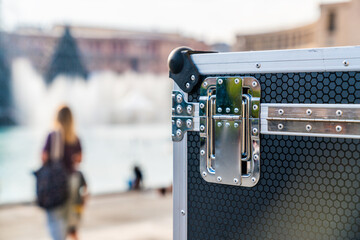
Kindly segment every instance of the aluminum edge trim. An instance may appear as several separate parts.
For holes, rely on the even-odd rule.
[[[173,240],[187,240],[187,134],[185,134],[182,140],[178,142],[173,142],[173,181],[174,185],[173,192]],[[181,91],[179,87],[174,83],[174,90]],[[184,93],[184,97],[187,102],[187,98],[188,94]],[[184,211],[184,215],[183,216],[182,211]]]
[[[321,72],[344,71],[356,71],[360,70],[360,46],[353,46],[351,47],[343,47],[321,48],[307,49],[285,50],[281,50],[245,52],[225,53],[201,54],[194,54],[190,56],[196,65],[200,73],[204,75],[219,74],[265,73],[309,72]],[[345,60],[349,64],[344,64]]]

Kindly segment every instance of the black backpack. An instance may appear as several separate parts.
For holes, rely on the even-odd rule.
[[[61,160],[61,154],[55,157],[54,152],[58,151],[58,153],[63,151],[63,145],[61,142],[61,138],[57,138],[57,132],[51,134],[51,140],[52,144],[51,151],[48,162],[44,165],[38,170],[34,172],[36,179],[36,186],[37,204],[41,207],[49,210],[59,206],[65,203],[68,197],[68,174]]]

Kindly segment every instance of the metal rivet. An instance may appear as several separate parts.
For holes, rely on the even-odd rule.
[[[238,78],[237,77],[234,81],[236,85],[237,84],[240,82]]]
[[[239,181],[237,178],[234,178],[233,180],[236,185]]]
[[[179,129],[182,125],[182,123],[181,119],[177,119],[176,121],[176,125]]]
[[[312,129],[312,126],[310,125],[306,125],[306,129],[309,133]]]
[[[227,121],[225,125],[227,126],[225,127],[230,127],[230,123],[228,122]]]
[[[186,83],[185,87],[186,85],[186,88],[190,88],[190,83]]]
[[[180,103],[183,101],[183,96],[181,94],[177,94],[176,96],[176,100],[179,104]]]
[[[176,134],[179,138],[182,134],[182,132],[179,128],[176,132]]]
[[[190,114],[191,114],[193,109],[191,105],[188,105],[187,108],[187,113]]]
[[[219,121],[217,124],[218,127],[221,127],[222,125],[221,121],[220,123]]]
[[[206,82],[204,82],[203,85],[205,87],[209,84]]]
[[[204,131],[205,130],[205,126],[203,125],[201,125],[200,128],[201,131]]]
[[[239,112],[239,109],[238,108],[234,108],[234,112],[237,113]]]
[[[180,114],[181,114],[183,110],[181,105],[178,105],[176,108],[177,113]]]
[[[185,211],[183,210],[181,210],[181,213],[184,217],[185,215]]]
[[[202,103],[200,103],[200,108],[203,109],[205,105]]]
[[[236,128],[240,125],[238,123],[234,123],[234,127]]]
[[[255,81],[253,81],[252,84],[253,87],[256,87],[257,86],[257,82]]]
[[[217,110],[220,114],[222,112],[222,108],[219,107]]]
[[[284,114],[284,110],[283,109],[279,109],[278,112],[279,115],[283,115]]]
[[[279,130],[283,129],[284,125],[283,127],[283,124],[278,124],[278,128]]]
[[[205,151],[203,150],[201,150],[200,153],[201,155],[205,155]]]
[[[261,64],[260,63],[256,63],[256,68],[260,68],[261,66]]]
[[[252,182],[256,182],[256,178],[254,177],[252,177],[251,180]]]
[[[260,157],[256,154],[253,156],[254,160],[258,160],[259,158]]]
[[[253,105],[253,110],[257,110],[258,109],[258,105]]]
[[[222,179],[219,175],[217,178],[218,183],[219,182],[223,181],[222,180]]]
[[[311,109],[307,109],[306,112],[307,115],[311,115],[312,114],[312,110]]]
[[[195,81],[196,77],[195,79],[195,75],[191,75],[190,79],[193,81]]]
[[[341,132],[342,130],[342,128],[339,124],[337,127],[336,125],[336,130],[337,132]]]
[[[257,128],[253,128],[252,133],[253,131],[254,136],[255,135],[258,133],[258,129]]]
[[[186,122],[187,127],[190,128],[192,127],[192,120],[190,119],[189,118]]]
[[[346,60],[344,60],[343,63],[344,66],[349,66],[349,62]]]
[[[207,176],[207,173],[206,172],[202,172],[202,176],[205,177]]]
[[[218,81],[218,85],[219,83],[221,85],[223,82],[222,78],[221,80],[220,78]]]
[[[230,113],[230,108],[226,108],[226,113]]]
[[[341,110],[337,110],[336,113],[337,116],[342,116],[343,112]]]

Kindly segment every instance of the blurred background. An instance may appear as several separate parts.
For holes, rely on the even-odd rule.
[[[66,103],[73,110],[77,131],[83,146],[83,161],[81,169],[87,179],[92,198],[84,217],[84,226],[80,232],[84,239],[172,239],[171,193],[163,195],[157,191],[161,188],[171,192],[172,178],[171,107],[170,96],[173,82],[168,79],[167,57],[173,48],[186,45],[197,50],[211,50],[221,52],[341,46],[360,44],[360,0],[343,1],[315,0],[290,1],[280,0],[239,0],[184,0],[180,2],[173,0],[126,0],[122,1],[110,0],[61,0],[1,0],[0,6],[0,239],[48,239],[42,212],[32,205],[35,198],[35,179],[31,172],[40,166],[40,156],[47,134],[51,129],[56,110],[59,104]],[[129,179],[134,178],[133,166],[140,166],[144,180],[144,190],[140,193],[127,192]]]

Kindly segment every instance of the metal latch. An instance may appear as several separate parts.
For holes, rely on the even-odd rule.
[[[256,185],[259,179],[260,171],[260,158],[259,123],[260,101],[260,84],[254,77],[221,77],[219,78],[209,78],[205,79],[201,86],[200,93],[199,109],[200,123],[200,139],[201,143],[200,152],[200,172],[202,176],[206,181],[216,183],[250,187]]]

